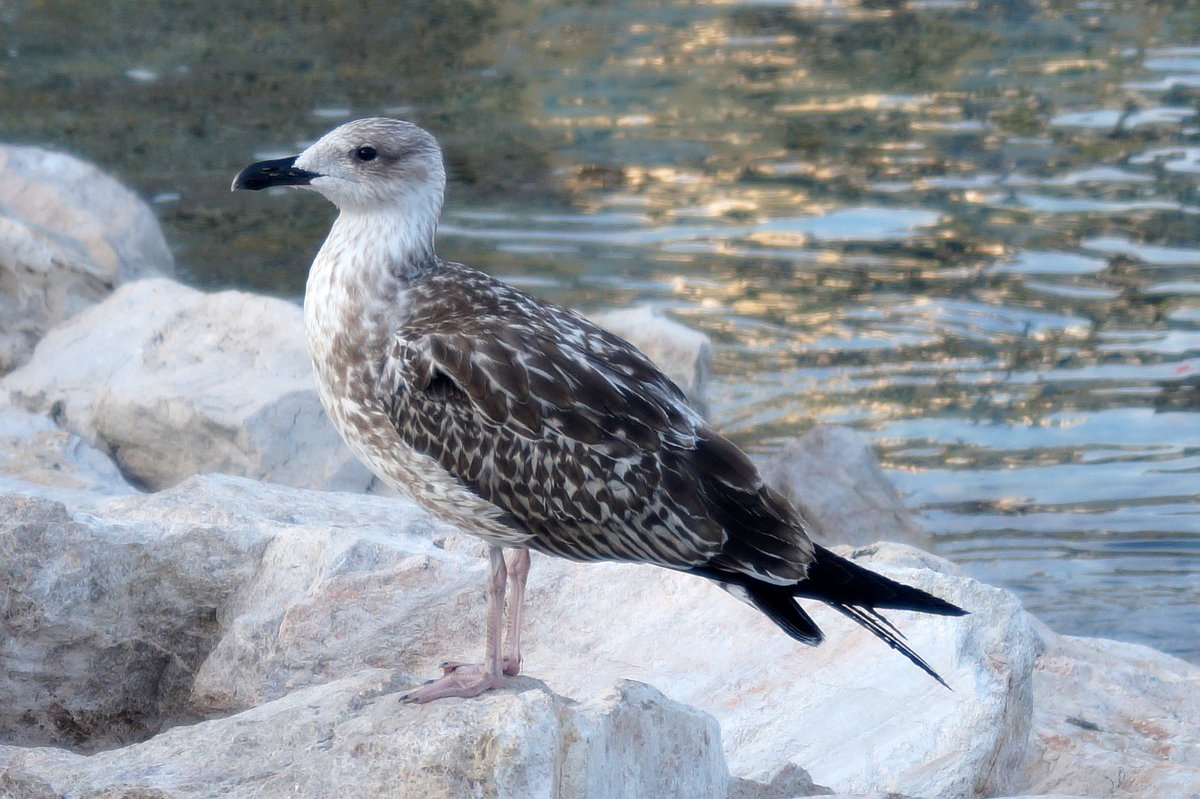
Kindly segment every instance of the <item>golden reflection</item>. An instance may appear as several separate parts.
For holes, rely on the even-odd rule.
[[[1037,71],[1045,75],[1055,75],[1067,72],[1092,71],[1105,71],[1111,68],[1112,64],[1110,60],[1095,58],[1087,58],[1069,57],[1071,58],[1051,59],[1043,60],[1037,64]]]
[[[802,247],[808,243],[811,237],[802,232],[772,231],[755,231],[746,236],[747,241],[769,248],[779,248]]]
[[[656,119],[653,115],[647,114],[629,114],[617,118],[614,124],[618,127],[639,127],[651,125],[655,123]]]
[[[779,114],[822,114],[869,110],[890,110],[907,113],[915,113],[934,101],[930,96],[907,97],[875,93],[838,98],[816,99],[802,102],[777,104],[774,109]]]

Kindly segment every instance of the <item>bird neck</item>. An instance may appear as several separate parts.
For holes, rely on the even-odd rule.
[[[395,280],[406,282],[433,268],[437,262],[434,251],[434,239],[437,223],[437,211],[421,213],[426,209],[391,208],[384,210],[341,210],[322,249],[338,255],[343,267],[360,273],[354,276],[366,282],[386,283]]]
[[[441,263],[434,253],[434,241],[439,204],[431,204],[426,208],[393,206],[385,210],[342,209],[309,272],[304,303],[307,327],[315,361],[319,349],[336,345],[340,338],[348,336],[372,351],[389,337],[404,313],[407,290],[414,280],[438,268]]]

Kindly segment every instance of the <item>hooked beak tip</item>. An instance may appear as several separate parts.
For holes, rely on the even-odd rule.
[[[321,175],[295,167],[296,155],[286,158],[263,161],[250,164],[238,173],[231,186],[231,191],[242,190],[256,191],[275,186],[302,186],[309,185],[311,181]]]

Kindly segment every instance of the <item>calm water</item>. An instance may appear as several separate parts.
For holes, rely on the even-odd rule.
[[[716,339],[714,418],[724,432],[761,455],[818,421],[853,425],[876,442],[886,467],[937,536],[939,551],[984,580],[1014,588],[1031,609],[1060,631],[1141,641],[1200,662],[1200,10],[1191,2],[588,2],[315,3],[189,3],[0,0],[0,138],[70,149],[103,165],[153,199],[187,280],[206,287],[239,286],[295,297],[331,212],[310,196],[230,196],[231,175],[251,158],[289,153],[345,118],[382,113],[405,116],[431,127],[444,141],[453,177],[441,239],[444,254],[471,261],[554,300],[589,309],[653,302]]]

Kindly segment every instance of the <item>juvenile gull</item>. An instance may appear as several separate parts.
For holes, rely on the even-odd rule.
[[[943,684],[936,672],[909,647],[878,607],[960,616],[963,610],[939,598],[871,572],[811,542],[801,515],[763,481],[745,454],[715,432],[689,407],[681,391],[635,348],[572,311],[547,303],[467,266],[440,260],[433,249],[445,184],[441,150],[431,134],[407,122],[375,117],[342,124],[296,157],[254,163],[238,173],[232,188],[256,190],[272,186],[300,186],[317,190],[340,211],[309,272],[304,305],[307,332],[321,400],[344,439],[360,459],[396,490],[489,543],[485,663],[445,663],[443,676],[405,695],[407,701],[423,702],[450,696],[473,696],[496,687],[520,670],[520,622],[530,549],[583,562],[609,560],[648,563],[709,578],[768,616],[796,640],[816,646],[823,635],[796,598],[820,599],[859,623]],[[502,643],[506,585],[510,593],[507,632]]]

